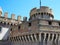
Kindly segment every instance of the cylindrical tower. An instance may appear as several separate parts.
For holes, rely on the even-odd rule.
[[[45,6],[41,6],[40,9],[34,8],[31,10],[30,15],[30,20],[33,19],[37,18],[40,19],[53,19],[54,18],[53,13],[51,8],[50,10],[50,8]]]
[[[0,18],[2,15],[2,8],[0,6]]]

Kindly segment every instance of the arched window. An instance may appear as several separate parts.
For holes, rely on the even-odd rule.
[[[43,18],[43,13],[41,13],[41,18]]]
[[[32,34],[34,41],[35,39],[34,34]]]
[[[2,29],[0,26],[0,31],[1,33]]]
[[[48,38],[48,34],[46,34],[46,38],[45,40],[47,43]]]
[[[50,34],[50,41],[52,38],[52,34]]]
[[[44,33],[41,33],[41,41],[45,40],[44,39]]]
[[[6,22],[4,22],[4,25],[6,25]]]
[[[12,31],[12,27],[10,30]]]
[[[18,30],[20,30],[20,24],[18,27]]]
[[[50,25],[52,25],[52,22],[50,21],[47,23]]]
[[[29,26],[30,28],[31,24],[30,22],[28,26]]]
[[[39,34],[38,33],[36,34],[37,40],[39,40]]]

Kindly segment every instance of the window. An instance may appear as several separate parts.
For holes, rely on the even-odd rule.
[[[8,24],[9,26],[9,23]]]
[[[50,34],[50,40],[52,40],[52,34]]]
[[[40,13],[37,14],[40,15]]]
[[[13,24],[10,25],[13,26]]]
[[[25,37],[23,35],[24,41],[26,41]]]
[[[43,18],[43,13],[41,13],[41,18]]]
[[[32,34],[34,41],[35,39],[34,34]]]
[[[29,37],[32,42],[32,38],[30,34]]]
[[[1,26],[0,28],[0,33],[1,31]]]
[[[45,39],[44,38],[44,33],[41,33],[41,40]]]
[[[28,36],[29,35],[26,35],[26,38],[29,42]]]
[[[49,34],[46,34],[45,44],[46,43],[47,45],[48,35]]]
[[[4,22],[4,25],[6,25],[6,22]]]
[[[49,23],[49,25],[53,24],[50,22],[52,21],[47,22]]]
[[[60,22],[59,25],[60,27]]]
[[[54,34],[53,42],[56,38],[56,34]]]
[[[39,40],[39,34],[38,33],[36,34],[37,40]]]
[[[18,29],[20,29],[20,26],[18,26]]]
[[[12,32],[12,27],[11,30]]]
[[[46,38],[45,40],[46,42],[48,38],[48,34],[46,34]]]
[[[29,28],[31,25],[31,23],[29,23]]]
[[[34,17],[36,17],[36,14],[34,14]]]

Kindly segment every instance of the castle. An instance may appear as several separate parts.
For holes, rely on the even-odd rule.
[[[28,21],[27,22],[27,17],[25,17],[24,16],[23,21],[19,19],[21,19],[21,16],[18,16],[17,21],[15,18],[15,14],[12,14],[11,18],[8,18],[8,14],[6,11],[3,18],[1,15],[2,15],[2,11],[0,8],[0,23],[3,25],[1,26],[5,25],[6,27],[9,26],[10,31],[8,36],[9,36],[6,40],[10,41],[10,45],[60,45],[60,21],[59,20],[55,20],[54,17],[52,9],[48,8],[50,7],[45,6],[41,6],[39,9],[35,8],[33,8],[30,12],[30,17]],[[6,25],[7,25],[8,26],[6,26]]]

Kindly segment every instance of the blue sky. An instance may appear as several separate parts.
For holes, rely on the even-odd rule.
[[[27,16],[29,19],[29,13],[31,9],[35,7],[39,8],[39,0],[0,0],[0,8],[1,6],[3,10],[3,14],[4,16],[4,12],[8,12],[9,16],[8,14],[8,17],[11,17],[11,15],[13,12],[16,16],[15,15],[16,19],[18,15],[23,16],[21,17]],[[60,5],[60,0],[42,0],[42,6],[47,6],[53,9],[53,11],[55,19],[56,19],[60,20],[60,7],[59,3]]]

